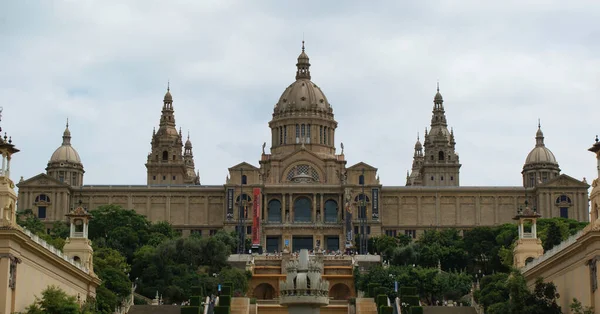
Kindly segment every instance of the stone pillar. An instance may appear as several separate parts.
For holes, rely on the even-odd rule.
[[[319,222],[317,220],[317,193],[313,193],[312,200],[313,205],[312,212],[312,216],[311,221],[315,222]]]
[[[0,285],[3,291],[7,291],[0,299],[0,313],[12,313],[15,311],[12,307],[12,302],[13,298],[14,290],[9,288],[10,271],[10,259],[2,257],[0,260]]]
[[[320,205],[321,217],[321,221],[318,221],[322,223],[325,221],[325,216],[324,199],[324,195],[326,194],[320,193]]]

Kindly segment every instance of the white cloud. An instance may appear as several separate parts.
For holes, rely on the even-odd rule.
[[[541,117],[547,145],[555,153],[564,172],[577,178],[596,176],[593,156],[586,151],[596,133],[594,118],[600,63],[598,42],[600,3],[596,1],[506,1],[494,3],[477,1],[377,2],[346,1],[343,5],[306,0],[301,6],[281,1],[91,1],[11,2],[0,14],[0,93],[4,100],[3,128],[10,133],[22,152],[14,158],[13,175],[28,177],[44,171],[47,160],[60,143],[66,117],[70,118],[74,144],[84,161],[86,184],[141,184],[145,182],[145,164],[152,130],[158,123],[166,81],[171,79],[177,125],[190,132],[196,160],[204,184],[223,184],[228,168],[244,160],[257,165],[262,143],[271,139],[268,125],[275,102],[294,77],[296,59],[303,34],[306,39],[314,82],[321,87],[332,104],[339,125],[336,140],[343,142],[349,164],[364,161],[378,168],[384,185],[403,185],[406,171],[411,167],[415,136],[429,124],[436,79],[440,81],[449,123],[455,130],[458,151],[462,160],[461,181],[462,185],[521,185],[521,165],[534,143],[537,119]]]

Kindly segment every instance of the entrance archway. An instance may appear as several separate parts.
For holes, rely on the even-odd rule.
[[[330,290],[329,293],[329,297],[334,299],[335,300],[346,300],[351,294],[350,289],[346,284],[340,283],[336,283],[338,284],[333,285]]]
[[[267,283],[261,283],[254,289],[253,294],[256,299],[263,300],[271,300],[275,298],[275,290],[272,285],[271,285]]]

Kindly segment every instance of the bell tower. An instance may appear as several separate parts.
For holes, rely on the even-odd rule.
[[[93,249],[91,245],[91,240],[88,239],[88,228],[91,215],[82,207],[80,202],[79,206],[66,215],[69,219],[70,223],[70,233],[69,238],[66,239],[63,251],[66,255],[73,259],[89,270],[90,274],[94,274],[93,267]]]
[[[455,140],[453,130],[448,131],[448,127],[443,104],[443,98],[439,90],[439,85],[438,83],[437,92],[434,98],[434,105],[432,113],[431,127],[429,132],[425,131],[423,165],[421,173],[421,181],[423,186],[459,186],[459,170],[461,166],[459,162],[459,157],[455,150]]]
[[[197,180],[195,175],[188,168],[193,166],[193,157],[191,154],[191,142],[189,145],[189,155],[184,157],[183,150],[183,144],[181,130],[177,131],[176,126],[173,105],[173,99],[169,86],[163,100],[163,104],[159,126],[158,130],[153,131],[151,143],[151,151],[148,157],[146,165],[147,171],[147,185],[172,185],[195,184]]]
[[[521,268],[544,253],[541,240],[537,236],[537,219],[542,216],[538,214],[535,208],[532,210],[528,205],[527,200],[525,203],[525,208],[519,208],[517,214],[513,219],[518,221],[518,233],[519,237],[513,252],[513,266],[517,268]]]

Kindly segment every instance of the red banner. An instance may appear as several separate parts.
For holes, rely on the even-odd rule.
[[[261,188],[253,188],[253,196],[254,200],[253,207],[253,213],[252,236],[252,246],[256,247],[260,245],[260,223],[261,201]]]

